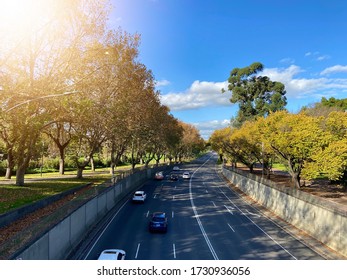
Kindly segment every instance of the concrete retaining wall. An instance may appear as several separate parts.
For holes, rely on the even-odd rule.
[[[230,182],[239,188],[253,199],[272,211],[285,220],[306,232],[329,247],[337,251],[347,257],[347,212],[334,203],[289,187],[276,186],[273,182],[256,176],[252,174],[247,174],[231,169],[223,168],[222,173]]]
[[[137,189],[144,182],[153,177],[158,168],[153,168],[144,170],[131,175],[120,181],[117,184],[86,203],[79,208],[51,229],[41,237],[15,256],[13,257],[16,259],[31,260],[57,260],[66,259],[69,254],[79,243],[90,228],[93,225],[102,219],[107,212],[113,208],[118,202],[130,193]],[[163,167],[160,168],[162,171]]]

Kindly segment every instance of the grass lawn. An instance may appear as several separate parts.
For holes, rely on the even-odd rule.
[[[74,178],[70,176],[62,177],[57,173],[45,173],[41,175],[39,174],[30,174],[26,175],[25,179],[41,179],[37,181],[26,181],[24,186],[17,186],[13,184],[3,183],[0,180],[0,214],[25,205],[31,203],[35,202],[43,198],[54,195],[78,186],[92,182],[96,185],[100,184],[110,179],[111,175],[105,172],[98,171],[92,174],[89,172],[84,173],[85,177],[81,179]],[[75,172],[70,174],[77,174]],[[65,174],[69,176],[69,173]]]

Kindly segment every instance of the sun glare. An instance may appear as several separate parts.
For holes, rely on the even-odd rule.
[[[0,29],[3,35],[5,31],[9,36],[9,34],[14,35],[13,33],[18,34],[22,34],[35,27],[47,14],[50,1],[40,0],[0,0]]]

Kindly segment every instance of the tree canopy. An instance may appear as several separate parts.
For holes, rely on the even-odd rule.
[[[160,103],[160,92],[155,90],[155,79],[153,73],[138,59],[140,39],[139,34],[130,34],[122,29],[112,30],[107,29],[107,18],[109,11],[109,0],[95,0],[55,1],[40,1],[44,7],[42,14],[27,18],[17,26],[17,32],[9,33],[7,29],[0,28],[1,41],[0,47],[0,147],[7,164],[7,179],[16,170],[16,185],[24,185],[24,176],[30,162],[43,155],[44,150],[47,157],[59,157],[61,174],[64,173],[65,156],[72,162],[79,178],[88,164],[92,163],[95,156],[101,155],[105,149],[110,156],[111,174],[122,156],[126,156],[134,167],[141,161],[147,163],[156,156],[157,162],[164,156],[171,157],[188,157],[204,145],[197,145],[197,140],[201,140],[198,131],[191,128],[187,130],[184,124],[173,117],[168,108]],[[189,138],[186,134],[196,137]]]
[[[301,179],[313,179],[324,176],[332,180],[340,180],[346,185],[347,157],[347,112],[337,111],[333,111],[327,116],[314,116],[303,113],[296,114],[292,114],[285,111],[278,111],[266,117],[262,117],[250,122],[246,122],[239,128],[225,128],[214,132],[210,139],[213,148],[219,152],[227,156],[232,162],[236,161],[244,164],[249,167],[251,171],[255,163],[261,163],[266,169],[272,160],[280,162],[284,164],[292,178],[293,184],[298,189],[301,185]]]
[[[239,111],[234,121],[234,126],[240,127],[242,123],[248,120],[252,120],[260,116],[266,116],[270,113],[280,110],[284,110],[287,103],[285,95],[286,93],[284,85],[281,82],[271,81],[269,77],[256,75],[263,71],[264,65],[258,62],[255,62],[249,66],[242,68],[235,68],[230,72],[230,76],[228,79],[228,90],[232,92],[230,100],[231,103],[238,103],[239,107]],[[224,88],[221,92],[225,92]]]

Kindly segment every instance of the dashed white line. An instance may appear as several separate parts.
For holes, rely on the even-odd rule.
[[[189,188],[190,200],[193,211],[196,219],[198,223],[200,229],[213,257],[215,260],[219,260],[218,256],[215,251],[212,245],[204,228],[201,221],[195,205],[194,202],[192,191],[192,180],[194,176],[195,173],[208,162],[211,157],[205,161],[201,166],[194,171],[190,179],[189,184]]]
[[[215,203],[214,202],[213,200],[212,203],[214,206],[215,207],[217,207]]]
[[[230,208],[225,205],[223,206],[227,209],[230,214],[234,215],[232,211],[233,209],[234,211],[234,207],[231,211],[231,209],[228,209]]]
[[[235,232],[235,231],[232,226],[228,223],[229,228],[234,232]]]
[[[176,260],[176,252],[175,245],[173,242],[173,251],[174,257]]]
[[[135,259],[137,259],[140,247],[141,243],[138,243],[137,249],[136,252]]]

